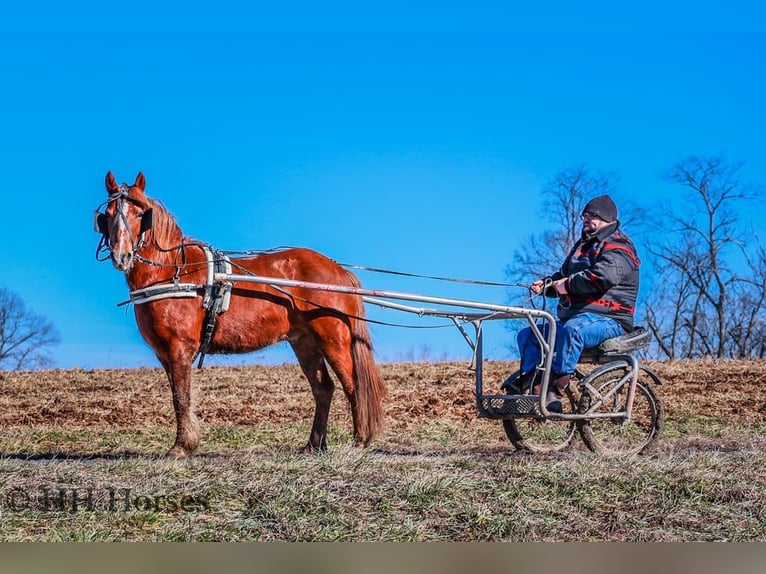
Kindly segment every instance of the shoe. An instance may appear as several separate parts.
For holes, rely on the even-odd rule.
[[[563,394],[558,392],[558,391],[555,387],[549,391],[546,397],[547,401],[546,408],[549,412],[560,414],[563,412],[563,401],[562,403]]]
[[[500,389],[503,394],[516,395],[521,394],[521,385],[520,378],[515,378],[512,376],[510,376],[501,384]]]
[[[531,385],[533,374],[531,373],[523,373],[516,377],[513,375],[509,376],[501,385],[500,389],[506,394],[517,395],[523,394]]]
[[[552,381],[547,396],[548,402],[545,408],[550,412],[558,414],[563,413],[563,405],[562,401],[563,395],[571,379],[571,374],[557,375]]]
[[[546,407],[547,410],[552,413],[561,414],[563,413],[563,404],[560,399],[556,399],[547,404]]]

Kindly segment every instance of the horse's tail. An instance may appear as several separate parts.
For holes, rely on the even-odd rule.
[[[387,392],[374,359],[372,342],[365,315],[363,299],[360,295],[356,317],[353,321],[352,344],[352,355],[354,375],[356,386],[355,391],[358,423],[361,436],[356,438],[366,444],[384,428],[384,414],[382,404],[383,399],[387,396]],[[360,287],[359,282],[355,275],[349,273],[354,287]]]

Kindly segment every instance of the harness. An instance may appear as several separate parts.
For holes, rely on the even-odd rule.
[[[94,213],[93,226],[94,230],[102,235],[96,250],[96,260],[101,261],[108,259],[108,254],[111,249],[108,233],[108,216],[100,211],[101,208],[110,203],[117,202],[118,206],[117,212],[123,221],[125,221],[125,217],[120,206],[122,202],[126,201],[140,207],[145,208],[146,206],[129,195],[129,186],[124,183],[119,186],[117,191],[109,195],[108,199],[97,207]],[[153,212],[152,208],[147,208],[142,214],[138,239],[134,236],[128,225],[127,228],[130,235],[131,241],[136,251],[143,246],[145,233],[153,227]],[[108,253],[101,257],[101,253]]]
[[[228,281],[215,280],[216,274],[232,275],[232,267],[230,259],[223,251],[214,249],[204,244],[199,244],[205,254],[207,271],[205,284],[189,283],[181,283],[175,276],[172,283],[154,285],[130,291],[128,300],[118,303],[118,307],[130,304],[138,305],[169,298],[195,298],[202,295],[202,307],[207,311],[203,324],[200,347],[194,359],[199,356],[198,368],[201,368],[210,345],[218,316],[229,309],[231,298],[232,282]]]
[[[179,282],[180,265],[176,269],[176,273],[170,283],[157,284],[130,291],[128,300],[118,303],[118,307],[129,304],[140,305],[168,298],[195,298],[202,295],[202,306],[206,311],[199,348],[194,358],[199,357],[198,368],[201,368],[212,339],[218,315],[225,312],[229,309],[231,298],[232,282],[227,280],[215,280],[216,275],[230,276],[232,272],[231,259],[221,250],[213,249],[206,244],[196,243],[204,252],[206,263],[206,284]],[[102,252],[110,253],[111,249],[108,234],[108,216],[100,211],[103,206],[113,202],[117,203],[117,216],[122,218],[126,223],[122,207],[122,202],[128,202],[146,209],[142,215],[138,237],[134,236],[127,225],[136,260],[152,265],[161,265],[156,262],[144,259],[137,252],[144,244],[144,235],[153,226],[153,210],[129,195],[129,186],[123,183],[105,202],[98,206],[94,214],[94,230],[102,234],[96,253],[96,258],[101,261],[109,257],[99,257]],[[185,261],[184,244],[180,246]]]
[[[205,356],[211,342],[218,315],[228,310],[230,305],[232,285],[232,281],[215,281],[214,278],[217,273],[231,275],[232,269],[229,257],[220,250],[213,250],[203,245],[207,263],[207,277],[202,305],[207,311],[203,327],[201,343],[198,353],[199,359],[198,368],[202,368]]]

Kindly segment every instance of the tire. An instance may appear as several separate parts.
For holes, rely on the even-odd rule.
[[[664,424],[664,414],[662,406],[652,387],[651,382],[661,383],[654,373],[640,366],[635,391],[631,419],[626,422],[622,416],[583,420],[578,426],[582,439],[589,449],[594,452],[614,455],[635,454],[647,451],[655,442],[661,434]],[[629,370],[628,364],[621,361],[614,364],[608,364],[592,373],[593,378],[589,382],[601,396],[608,394]],[[625,384],[595,412],[607,412],[624,413],[626,409],[626,401],[629,384]],[[588,411],[596,400],[586,388],[581,395],[578,407],[579,412],[583,413]]]
[[[508,419],[503,419],[502,424],[507,437],[517,450],[536,453],[555,452],[563,451],[570,446],[575,435],[576,425],[574,421],[542,420],[538,418],[523,417]],[[571,393],[568,389],[566,393],[570,404],[573,413],[576,405]]]

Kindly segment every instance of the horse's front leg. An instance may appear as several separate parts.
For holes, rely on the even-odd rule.
[[[191,361],[184,359],[169,362],[166,366],[163,362],[170,383],[176,420],[177,430],[175,442],[167,453],[167,457],[185,458],[191,455],[200,445],[198,422],[193,410],[191,387],[192,371],[192,365]]]

